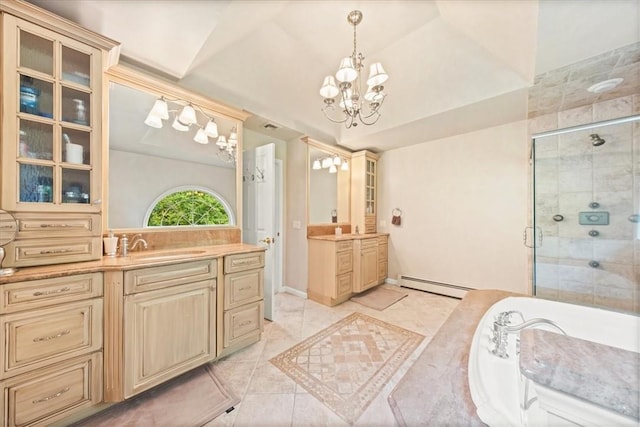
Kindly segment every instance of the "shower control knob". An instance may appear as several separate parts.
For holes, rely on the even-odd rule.
[[[552,219],[556,222],[560,222],[564,220],[564,219],[563,215],[557,214],[552,217]]]
[[[593,208],[597,208],[601,206],[600,205],[598,202],[591,202],[589,205],[589,207]]]
[[[594,260],[593,260],[589,262],[589,266],[593,268],[598,268],[600,266],[599,262],[598,262]]]
[[[596,230],[591,230],[588,232],[589,236],[594,237],[595,237],[599,236],[599,232]]]
[[[636,223],[640,222],[640,215],[636,214],[633,214],[628,217],[628,221],[633,222],[631,223]]]

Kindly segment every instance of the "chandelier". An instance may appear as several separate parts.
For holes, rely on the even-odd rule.
[[[187,132],[192,125],[199,128],[194,137],[194,141],[204,145],[210,143],[209,138],[216,139],[216,145],[218,149],[217,155],[226,162],[235,164],[237,160],[237,130],[235,126],[232,129],[228,138],[223,135],[218,135],[218,127],[214,118],[210,117],[199,107],[191,103],[187,103],[180,109],[170,110],[167,102],[178,103],[178,101],[169,101],[162,97],[156,100],[152,108],[148,114],[144,122],[148,126],[159,129],[163,127],[163,120],[168,120],[170,117],[169,113],[173,113],[174,117],[171,127],[176,130],[182,132]],[[196,107],[207,120],[206,125],[202,126],[197,122],[197,115],[195,109]]]
[[[361,72],[364,66],[363,62],[365,58],[361,52],[357,53],[356,40],[356,27],[362,20],[363,15],[361,11],[356,10],[349,13],[347,20],[353,27],[353,51],[351,55],[342,59],[339,68],[334,77],[330,75],[324,78],[320,93],[324,100],[323,112],[330,121],[337,123],[345,123],[346,128],[358,126],[358,121],[366,125],[374,125],[381,116],[380,109],[386,96],[381,85],[389,79],[380,62],[371,64],[369,77],[366,81],[367,89],[362,96],[362,85]],[[339,110],[334,106],[338,100]]]

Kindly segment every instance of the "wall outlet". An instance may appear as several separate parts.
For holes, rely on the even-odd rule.
[[[292,223],[293,230],[294,229],[301,229],[301,221],[295,220]]]

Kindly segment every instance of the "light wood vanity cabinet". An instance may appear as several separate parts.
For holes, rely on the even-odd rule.
[[[124,275],[124,382],[124,398],[130,397],[211,360],[216,357],[216,311],[215,296],[217,265],[216,259],[209,259],[126,271]]]
[[[307,292],[308,298],[320,303],[331,306],[342,303],[351,297],[354,263],[353,257],[354,251],[354,241],[350,240],[335,241],[327,240],[309,239],[309,280]]]
[[[102,273],[92,273],[4,284],[0,288],[0,330],[4,338],[0,355],[0,386],[3,391],[1,410],[6,426],[48,425],[96,404],[102,400],[103,294]]]
[[[388,236],[375,234],[370,237],[366,236],[348,239],[334,239],[330,237],[323,237],[309,238],[308,286],[307,293],[308,298],[325,305],[332,306],[339,304],[347,300],[355,293],[359,293],[385,282],[387,274],[387,258]]]
[[[354,252],[355,256],[354,269],[354,281],[353,288],[354,292],[362,292],[378,284],[378,241],[377,237],[362,239],[356,239],[354,242]]]
[[[351,159],[351,226],[354,233],[357,226],[358,232],[366,234],[376,233],[377,229],[376,224],[378,201],[377,200],[377,163],[379,156],[376,154],[365,150],[353,153]]]
[[[92,260],[101,257],[102,141],[102,75],[111,58],[117,57],[117,43],[81,28],[27,3],[5,0],[0,5],[2,60],[1,84],[2,100],[2,126],[0,143],[1,173],[0,208],[15,214],[19,227],[17,239],[7,246],[4,266],[29,266]]]
[[[264,315],[264,251],[228,255],[224,257],[224,287],[222,291],[223,323],[221,342],[222,348],[218,355],[227,354],[252,343],[260,340],[263,329]]]
[[[380,284],[384,283],[387,277],[388,273],[388,236],[384,235],[382,236],[378,236],[377,241],[378,239],[378,283]]]

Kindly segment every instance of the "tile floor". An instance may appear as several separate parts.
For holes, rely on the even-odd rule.
[[[332,308],[286,293],[280,293],[275,296],[274,321],[267,324],[261,341],[214,363],[215,372],[242,401],[231,413],[221,415],[205,427],[230,426],[255,426],[268,427],[291,426],[347,426],[348,424],[269,362],[269,359],[353,312],[359,312],[424,335],[424,341],[400,368],[357,421],[354,426],[395,426],[395,420],[387,402],[387,397],[439,328],[456,306],[460,300],[404,288],[410,295],[383,311],[377,311],[349,301]],[[391,285],[382,285],[387,287],[398,288]]]

